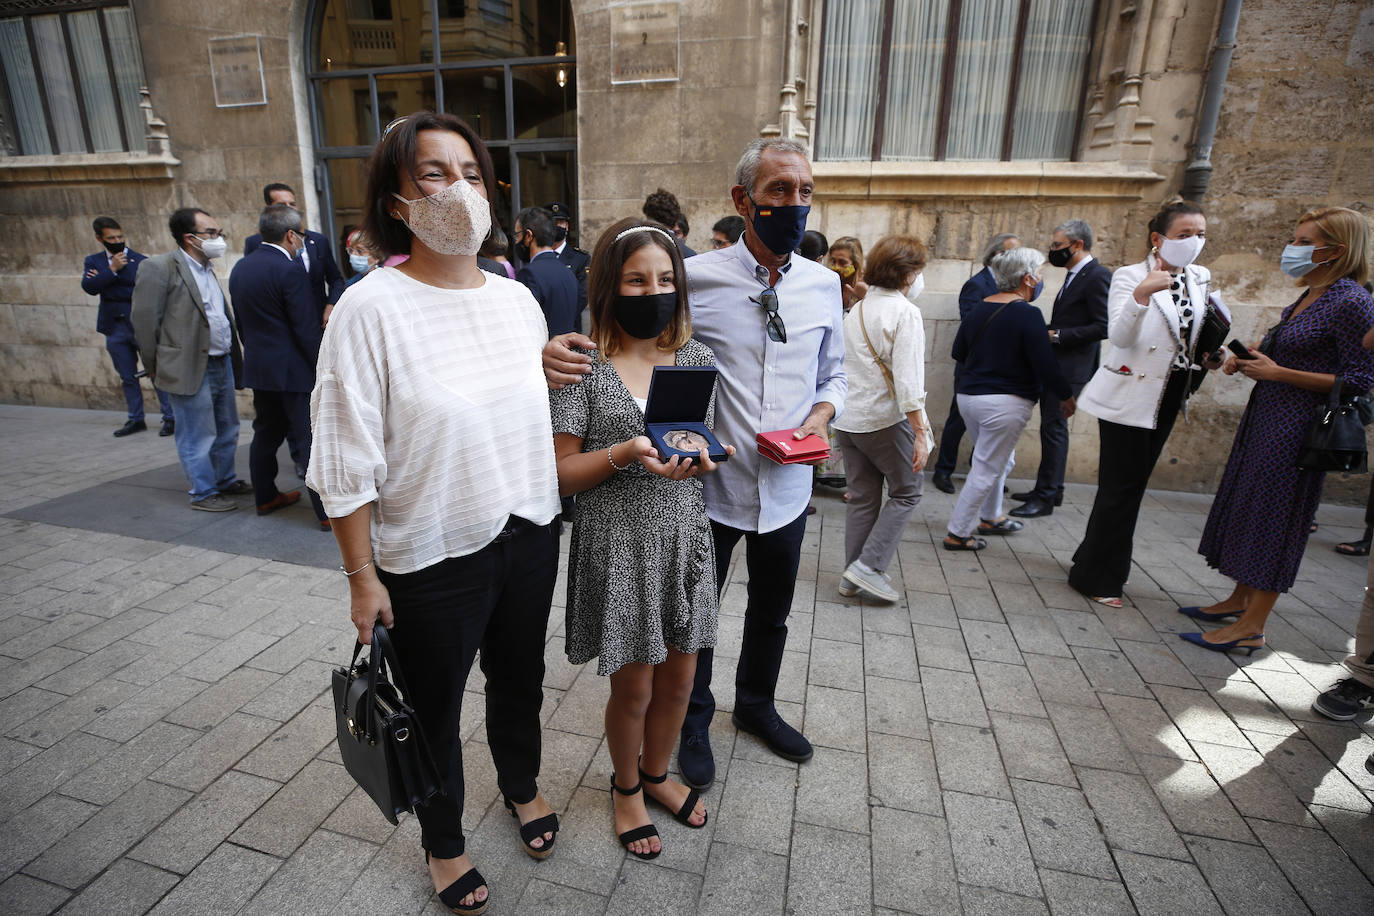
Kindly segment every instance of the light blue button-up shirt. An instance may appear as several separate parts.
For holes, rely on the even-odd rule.
[[[825,401],[842,413],[847,385],[844,370],[843,314],[838,275],[816,263],[794,255],[784,267],[775,288],[788,343],[773,342],[767,335],[765,310],[754,301],[768,285],[768,272],[748,250],[743,234],[733,247],[701,253],[685,261],[693,335],[714,351],[719,373],[715,408],[716,434],[722,442],[736,446],[737,454],[704,479],[706,510],[711,519],[734,528],[766,534],[793,521],[804,512],[811,494],[813,469],[808,465],[781,466],[759,456],[756,446],[757,433],[800,427],[814,404]]]
[[[232,336],[223,291],[213,270],[213,261],[209,261],[203,267],[198,260],[181,248],[181,253],[190,267],[195,278],[210,327],[209,355],[216,357],[223,356],[229,353],[232,345]]]

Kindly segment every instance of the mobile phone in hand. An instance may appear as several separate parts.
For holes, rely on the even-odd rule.
[[[1226,345],[1238,359],[1247,360],[1251,360],[1255,358],[1250,352],[1248,348],[1237,339],[1233,339]]]

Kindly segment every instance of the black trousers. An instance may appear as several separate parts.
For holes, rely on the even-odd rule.
[[[762,534],[711,522],[716,559],[718,594],[723,591],[733,550],[742,537],[745,541],[748,576],[746,610],[741,650],[736,672],[735,711],[748,718],[758,718],[773,711],[775,692],[788,631],[786,623],[791,607],[806,524],[806,512],[780,529]],[[715,709],[715,701],[710,689],[713,664],[713,649],[702,649],[698,652],[694,685],[683,727],[683,734],[708,731]]]
[[[949,414],[942,431],[937,457],[933,469],[934,473],[948,475],[952,474],[956,468],[960,443],[966,431],[966,426],[957,406],[957,388],[958,376],[956,371],[956,393],[952,396]]]
[[[543,695],[545,635],[557,569],[557,540],[551,526],[539,526],[514,518],[498,538],[474,554],[445,560],[411,574],[378,573],[392,600],[395,624],[390,632],[414,706],[441,775],[445,792],[415,810],[422,828],[422,846],[440,859],[461,856],[465,848],[462,824],[464,793],[460,720],[464,688],[478,648],[486,681],[486,731],[501,793],[521,804],[535,798],[541,757],[540,711]]]
[[[1038,499],[1051,504],[1062,494],[1069,446],[1069,436],[1068,423],[1061,413],[1061,400],[1047,389],[1042,395],[1040,403],[1040,430],[1041,456],[1033,492]],[[1071,383],[1072,396],[1077,398],[1086,383]]]
[[[1100,444],[1098,489],[1084,537],[1074,556],[1069,576],[1070,585],[1087,596],[1114,597],[1121,596],[1130,571],[1134,532],[1149,479],[1176,420],[1188,381],[1188,372],[1174,371],[1169,376],[1154,429],[1143,429],[1099,419]]]
[[[249,457],[250,475],[256,503],[263,506],[276,497],[279,492],[275,484],[278,468],[277,453],[284,439],[290,434],[294,435],[299,449],[299,456],[293,453],[293,459],[308,465],[312,441],[310,418],[310,392],[285,392],[254,389],[254,408],[253,435]],[[306,489],[318,520],[326,517],[320,498],[314,491]]]

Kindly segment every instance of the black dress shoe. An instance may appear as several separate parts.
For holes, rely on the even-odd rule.
[[[162,437],[166,437],[174,435],[175,427],[175,423],[174,419],[164,419],[161,424],[158,436]]]
[[[715,777],[715,766],[708,733],[704,731],[692,732],[683,730],[678,755],[679,769],[685,783],[691,788],[700,790],[709,787]]]
[[[1054,508],[1048,503],[1034,497],[1024,500],[1024,504],[1009,511],[1008,515],[1020,518],[1036,518],[1051,515]]]
[[[939,490],[944,493],[951,494],[955,492],[955,487],[949,474],[936,471],[932,474],[932,484]]]
[[[738,730],[751,734],[763,741],[772,752],[783,758],[797,762],[806,762],[814,755],[811,743],[798,731],[783,721],[777,713],[773,713],[762,721],[744,718],[738,713],[732,713],[732,722]]]
[[[1010,498],[1017,501],[1026,502],[1033,500],[1041,502],[1047,502],[1043,498],[1037,495],[1036,491],[1032,490],[1009,494]],[[1062,492],[1053,499],[1053,507],[1058,507],[1062,506],[1063,500]]]
[[[124,437],[134,433],[147,430],[147,426],[144,420],[129,420],[121,428],[113,432],[113,437]]]

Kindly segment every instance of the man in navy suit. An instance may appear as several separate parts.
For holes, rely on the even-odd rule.
[[[244,352],[244,385],[253,389],[255,414],[253,439],[250,448],[250,474],[258,515],[265,515],[299,501],[299,491],[280,492],[275,485],[278,467],[277,452],[289,432],[300,448],[298,461],[308,464],[311,444],[310,397],[323,332],[306,275],[295,259],[305,240],[300,213],[286,204],[273,204],[264,209],[258,221],[262,244],[235,265],[228,280]],[[316,493],[309,492],[321,528],[329,531],[329,523]]]
[[[550,336],[576,331],[579,312],[579,289],[572,270],[560,259],[555,250],[558,244],[552,215],[544,208],[531,207],[523,210],[516,216],[514,238],[517,249],[527,261],[517,273],[516,278],[530,289],[544,313]]]
[[[982,257],[983,269],[968,280],[961,289],[958,300],[960,320],[964,320],[973,308],[987,297],[999,292],[990,267],[991,259],[1000,252],[1020,246],[1019,236],[1009,233],[1002,233],[992,237],[985,246]],[[956,466],[960,442],[966,427],[958,409],[957,394],[952,396],[949,414],[943,428],[936,462],[933,469],[932,482],[936,488],[946,493],[953,493],[955,489],[951,476]],[[956,362],[954,391],[957,391],[960,366]]]
[[[296,262],[308,273],[310,290],[321,327],[326,324],[330,313],[346,287],[346,283],[333,255],[330,241],[320,233],[304,229],[305,242],[296,257]],[[282,204],[294,209],[298,209],[293,189],[284,183],[274,181],[263,188],[264,203],[268,206]],[[298,441],[292,432],[288,437],[289,450],[299,479],[304,479],[307,461],[302,457]],[[244,256],[252,254],[262,243],[261,234],[252,234],[245,241]]]
[[[310,230],[304,230],[305,241],[296,259],[308,274],[312,296],[322,325],[327,322],[329,313],[342,294],[346,284],[333,253],[331,242],[323,234]],[[294,209],[298,209],[294,191],[285,183],[276,182],[266,185],[263,192],[265,205],[283,204]],[[254,234],[245,239],[244,256],[250,255],[262,242],[261,234]]]
[[[590,260],[590,255],[572,243],[569,237],[571,213],[563,202],[552,202],[544,208],[553,216],[556,243],[554,250],[560,259],[572,272],[578,288],[578,309],[577,313],[580,318],[587,306],[587,273]]]
[[[1067,267],[1067,276],[1054,302],[1048,333],[1061,369],[1076,398],[1099,366],[1100,342],[1108,336],[1108,295],[1113,272],[1090,255],[1094,236],[1089,224],[1080,219],[1070,219],[1054,229],[1047,260],[1054,267]],[[1034,488],[1027,492],[1012,494],[1012,498],[1023,501],[1023,505],[1011,511],[1010,515],[1026,518],[1047,516],[1061,503],[1069,443],[1068,425],[1061,412],[1059,399],[1047,391],[1042,396],[1040,407],[1041,458]]]
[[[146,429],[142,391],[137,377],[139,357],[138,345],[129,317],[138,264],[147,257],[127,247],[122,228],[112,217],[103,216],[93,220],[93,231],[105,250],[85,257],[81,286],[87,294],[99,297],[96,330],[106,337],[106,349],[121,380],[127,408],[126,423],[112,434],[118,438]],[[162,423],[159,436],[173,436],[175,423],[171,406],[166,395],[155,387],[161,408]]]

